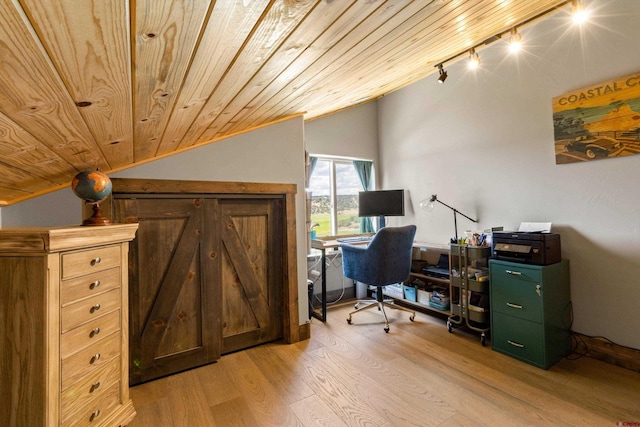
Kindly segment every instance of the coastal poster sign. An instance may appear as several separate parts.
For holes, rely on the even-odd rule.
[[[553,115],[556,164],[561,164],[640,154],[640,72],[570,92],[553,98]]]

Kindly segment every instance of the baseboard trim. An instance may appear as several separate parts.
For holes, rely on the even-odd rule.
[[[300,325],[299,326],[299,335],[300,341],[306,340],[310,339],[310,324],[308,321],[307,323]]]
[[[573,332],[574,337],[576,344],[574,351],[578,354],[580,354],[618,366],[640,373],[640,350],[622,346],[611,342],[603,338],[593,337],[588,336]]]

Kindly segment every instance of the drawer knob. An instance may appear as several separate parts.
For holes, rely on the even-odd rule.
[[[100,280],[93,281],[95,282],[90,283],[89,288],[91,290],[95,289],[96,287],[100,286]]]
[[[101,308],[100,304],[98,303],[96,304],[95,305],[91,307],[90,312],[91,313],[93,314],[95,312]]]
[[[511,303],[507,302],[506,305],[511,308],[519,309],[523,309],[523,306],[521,305]]]
[[[100,264],[101,260],[101,258],[99,257],[97,257],[92,260],[91,261],[91,266],[96,266],[94,265]]]
[[[511,345],[515,347],[522,348],[526,347],[522,344],[509,340],[506,341]]]
[[[522,273],[518,271],[508,270],[506,270],[506,273],[512,275],[522,275]]]
[[[91,393],[100,387],[101,384],[100,381],[97,381],[97,382],[91,385],[90,392]]]
[[[90,417],[89,418],[90,423],[92,421],[100,415],[100,410],[98,409],[92,412]]]
[[[99,360],[101,356],[100,353],[96,353],[90,360],[90,364],[93,364]]]
[[[92,338],[98,334],[100,333],[100,329],[101,328],[97,327],[91,331],[89,335],[90,338]]]

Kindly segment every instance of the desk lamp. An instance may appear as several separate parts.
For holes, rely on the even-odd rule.
[[[457,221],[457,213],[463,216],[472,222],[476,223],[479,221],[473,219],[454,208],[444,203],[437,198],[437,195],[433,194],[430,199],[425,199],[419,202],[419,207],[424,210],[430,212],[432,211],[435,205],[435,202],[437,202],[452,210],[453,211],[454,219],[455,240],[458,244]]]

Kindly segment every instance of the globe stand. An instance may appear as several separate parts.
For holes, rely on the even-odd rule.
[[[100,202],[88,202],[87,200],[86,204],[93,204],[93,215],[83,221],[82,226],[101,226],[110,225],[111,221],[107,217],[103,217],[101,214]]]

